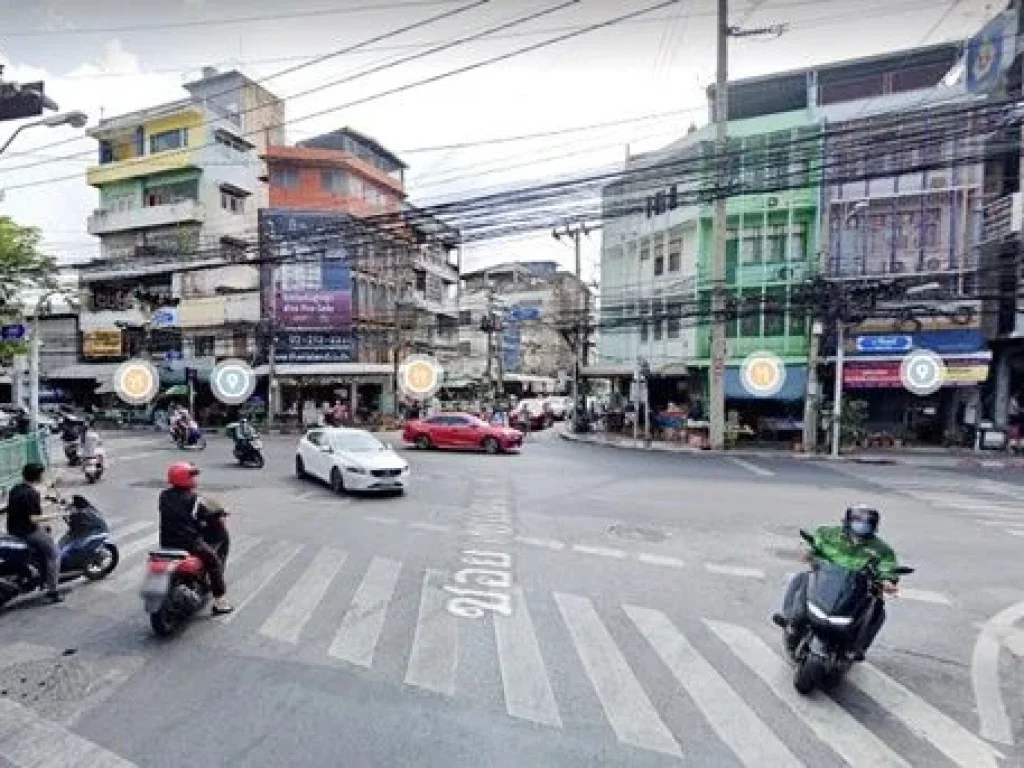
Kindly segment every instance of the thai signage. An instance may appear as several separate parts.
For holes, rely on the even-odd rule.
[[[118,329],[112,330],[87,330],[82,332],[82,358],[87,359],[101,359],[118,358],[123,357],[122,331]]]
[[[843,382],[845,388],[855,389],[860,388],[904,388],[904,382],[901,376],[901,360],[850,362],[844,368]],[[945,372],[942,386],[951,387],[961,387],[974,386],[988,380],[989,361],[983,358],[971,359],[945,359]]]
[[[355,355],[353,336],[348,332],[286,332],[278,335],[275,346],[275,356],[278,363],[324,363],[351,362]]]

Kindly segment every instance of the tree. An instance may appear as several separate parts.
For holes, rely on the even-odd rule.
[[[0,217],[0,318],[15,320],[23,314],[23,303],[27,294],[40,290],[52,290],[56,285],[56,261],[40,249],[41,235],[37,228],[20,225],[8,217]],[[0,341],[0,362],[7,362],[14,355],[24,351],[22,344]]]

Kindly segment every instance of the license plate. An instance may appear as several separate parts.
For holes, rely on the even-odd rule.
[[[141,590],[142,596],[162,596],[166,594],[169,588],[170,576],[168,573],[158,574],[149,573],[144,578]]]

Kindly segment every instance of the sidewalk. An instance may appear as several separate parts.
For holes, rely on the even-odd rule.
[[[844,454],[837,460],[825,454],[809,454],[777,449],[738,448],[729,450],[722,455],[740,458],[778,459],[798,461],[841,461],[851,463],[900,465],[926,468],[949,469],[1024,469],[1024,458],[1014,457],[999,453],[980,453],[957,452],[941,448],[899,449],[879,451],[867,450]],[[710,451],[682,444],[653,441],[646,445],[643,440],[635,441],[630,437],[607,435],[603,433],[578,434],[571,432],[567,426],[556,428],[560,437],[566,441],[603,445],[619,449],[654,452],[699,455],[712,455]]]

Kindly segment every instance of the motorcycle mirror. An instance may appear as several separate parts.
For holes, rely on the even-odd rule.
[[[801,528],[799,532],[802,539],[804,539],[807,543],[812,544],[814,543],[814,538],[812,534]]]

